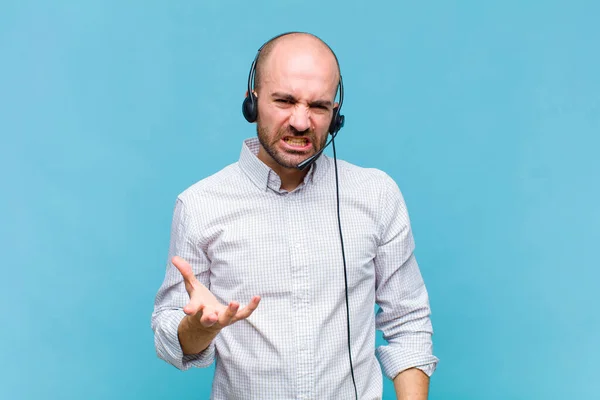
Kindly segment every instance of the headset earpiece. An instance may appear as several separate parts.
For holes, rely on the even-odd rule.
[[[251,123],[255,122],[258,116],[257,99],[256,95],[250,91],[247,95],[243,102],[242,109],[243,114],[246,120]]]
[[[345,117],[344,116],[339,114],[339,107],[334,107],[333,111],[332,118],[329,128],[329,132],[330,134],[334,134],[340,130],[343,126],[345,121]]]

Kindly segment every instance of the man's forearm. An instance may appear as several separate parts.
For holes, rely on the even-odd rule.
[[[178,337],[184,355],[191,355],[200,353],[207,348],[218,333],[218,330],[210,330],[204,329],[196,323],[194,323],[193,319],[186,315],[179,324],[178,329]]]
[[[399,400],[428,400],[429,377],[424,372],[416,368],[411,368],[401,372],[393,380],[397,398]]]

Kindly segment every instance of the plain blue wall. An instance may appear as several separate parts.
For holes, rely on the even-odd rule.
[[[181,372],[156,358],[150,321],[154,296],[164,274],[172,209],[177,194],[194,182],[237,160],[242,140],[256,133],[240,114],[249,65],[262,42],[283,31],[304,30],[320,35],[340,57],[346,90],[344,109],[348,121],[338,140],[338,156],[359,165],[382,168],[397,180],[407,200],[417,244],[417,256],[432,298],[435,354],[442,360],[431,382],[431,399],[599,399],[600,276],[597,257],[600,221],[599,149],[600,119],[600,3],[592,1],[331,2],[311,1],[214,2],[198,1],[64,1],[55,2],[3,1],[0,6],[1,251],[4,271],[0,286],[2,305],[0,397],[7,399],[132,399],[208,398],[213,369]],[[395,398],[388,380],[384,398]]]

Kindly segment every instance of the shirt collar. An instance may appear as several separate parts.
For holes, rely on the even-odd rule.
[[[270,188],[276,192],[282,193],[286,191],[280,190],[281,182],[280,178],[273,170],[260,160],[257,156],[260,145],[258,138],[255,137],[244,140],[239,160],[239,164],[242,170],[259,189],[266,191]],[[323,153],[310,167],[303,181],[297,189],[303,186],[308,185],[314,182],[324,175],[327,169],[328,163],[328,158]]]

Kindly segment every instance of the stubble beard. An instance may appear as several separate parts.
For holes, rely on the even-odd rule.
[[[305,159],[315,154],[324,147],[328,136],[324,137],[321,143],[317,143],[314,134],[311,132],[303,135],[295,134],[289,129],[280,129],[273,143],[269,143],[269,136],[267,128],[257,123],[257,134],[259,142],[265,151],[276,163],[285,168],[296,168],[301,161],[291,160],[286,157],[286,154],[293,155],[293,154],[304,155],[304,152],[297,151],[278,152],[276,145],[282,137],[287,135],[294,136],[301,136],[308,137],[313,145],[313,153],[305,156]]]

